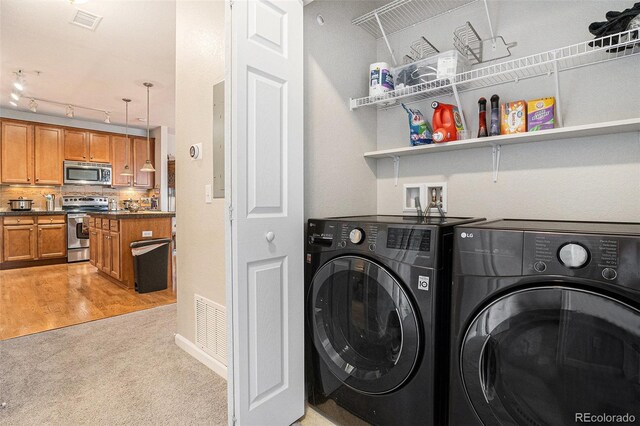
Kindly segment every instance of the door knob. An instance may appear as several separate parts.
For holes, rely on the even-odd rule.
[[[270,231],[266,233],[265,237],[267,241],[267,242],[271,243],[274,239],[275,238],[275,234],[271,231]]]

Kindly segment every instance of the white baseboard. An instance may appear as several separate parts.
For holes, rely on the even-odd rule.
[[[206,353],[189,340],[179,334],[175,334],[175,341],[176,345],[199,361],[220,376],[226,380],[227,376],[227,367]]]

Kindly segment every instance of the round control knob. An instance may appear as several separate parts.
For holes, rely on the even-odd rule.
[[[354,244],[360,244],[364,239],[364,234],[363,230],[359,228],[355,228],[350,232],[349,237],[350,241]]]
[[[547,266],[545,262],[539,261],[533,265],[534,270],[537,272],[544,272],[547,268]]]
[[[372,243],[368,245],[370,246],[368,247],[370,251],[375,251],[376,249],[376,244]]]
[[[558,255],[560,260],[563,265],[569,268],[578,268],[582,267],[587,263],[589,258],[589,254],[586,248],[579,244],[573,243],[569,243],[562,246],[559,251]]]
[[[617,276],[617,272],[615,269],[611,268],[606,268],[602,270],[602,277],[608,280],[614,280]]]
[[[346,247],[346,241],[342,241],[341,242],[340,241],[338,245],[341,249],[342,248]]]

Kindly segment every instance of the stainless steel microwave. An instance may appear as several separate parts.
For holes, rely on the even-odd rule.
[[[64,161],[64,185],[95,185],[112,186],[112,164],[86,162]]]

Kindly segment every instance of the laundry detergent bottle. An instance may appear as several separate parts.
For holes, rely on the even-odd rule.
[[[431,105],[434,110],[432,123],[434,130],[432,136],[434,142],[439,143],[457,140],[457,132],[464,129],[460,115],[456,106],[435,101]]]

